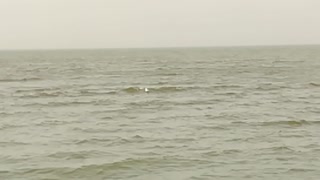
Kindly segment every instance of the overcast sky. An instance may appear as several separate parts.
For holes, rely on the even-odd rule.
[[[264,45],[297,44],[320,44],[320,0],[0,0],[0,49],[30,49],[39,48],[43,49],[52,48],[105,48],[150,47],[202,46]]]

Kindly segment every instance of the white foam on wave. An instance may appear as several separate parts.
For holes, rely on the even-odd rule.
[[[149,92],[149,89],[147,88],[140,88],[138,89],[142,90],[147,93]]]

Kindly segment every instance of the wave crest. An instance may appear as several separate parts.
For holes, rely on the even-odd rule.
[[[151,92],[149,93],[164,93],[177,92],[184,91],[191,88],[176,87],[172,86],[168,86],[168,87],[149,88],[134,87],[130,87],[123,89],[122,88],[122,92],[128,93],[130,94]]]

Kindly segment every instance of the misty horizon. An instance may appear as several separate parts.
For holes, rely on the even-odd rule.
[[[180,46],[156,47],[109,47],[103,48],[105,47],[87,48],[83,47],[77,48],[71,48],[73,47],[67,48],[27,48],[7,49],[0,49],[0,51],[30,51],[45,50],[43,51],[49,50],[47,51],[54,50],[52,51],[59,50],[107,50],[111,49],[110,50],[114,49],[115,50],[120,49],[118,50],[124,49],[122,50],[129,49],[177,49],[206,48],[257,48],[262,47],[260,48],[269,47],[275,47],[273,48],[280,47],[296,47],[315,46],[320,46],[320,44],[270,44],[266,45],[260,44],[262,45],[235,45],[215,46]]]
[[[318,9],[320,2],[316,0],[262,0],[258,1],[250,0],[243,1],[229,0],[187,0],[182,2],[178,0],[167,0],[150,2],[146,0],[138,0],[133,2],[128,0],[110,0],[106,1],[100,0],[71,0],[67,1],[59,0],[54,1],[46,0],[0,0],[0,20],[2,24],[0,31],[0,49],[4,50],[35,49],[85,49],[142,48],[200,47],[269,46],[304,45],[320,45],[320,25],[318,21],[320,14]]]

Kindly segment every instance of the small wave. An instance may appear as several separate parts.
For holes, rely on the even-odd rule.
[[[149,106],[162,106],[162,105],[170,103],[169,101],[153,100],[149,101],[148,101],[132,102],[127,103],[125,104],[129,107],[134,107]]]
[[[113,145],[111,146],[117,145],[132,144],[139,143],[143,143],[149,140],[139,135],[134,135],[136,136],[133,136],[129,138],[119,138],[112,141],[109,145]]]
[[[42,93],[38,93],[23,95],[19,97],[26,98],[38,98],[53,97],[57,97],[66,95],[62,92],[40,92]]]
[[[309,83],[310,86],[319,87],[320,87],[320,84],[319,83],[315,83],[311,82],[313,83]]]
[[[58,152],[48,155],[48,157],[62,159],[70,160],[73,159],[86,159],[92,157],[99,157],[104,153],[100,151],[96,151],[92,150],[91,151],[87,151],[71,152]]]
[[[52,107],[66,106],[75,105],[82,105],[95,104],[98,102],[96,101],[74,101],[70,102],[55,102],[39,103],[32,103],[21,105],[26,107],[29,106],[35,106]]]
[[[155,84],[160,85],[165,85],[169,83],[166,81],[160,81],[162,82],[158,82]]]
[[[255,139],[252,137],[243,138],[245,137],[241,138],[233,138],[225,141],[230,142],[241,142],[253,140]]]
[[[130,169],[134,167],[140,166],[144,164],[145,164],[146,167],[150,162],[151,161],[137,160],[133,159],[130,159],[122,161],[118,162],[110,163],[105,164],[97,165],[96,164],[83,166],[75,169],[71,172],[69,173],[76,174],[81,174],[86,173],[87,175],[91,174],[92,175],[97,174],[101,174],[104,172],[106,173],[107,170],[126,169]]]
[[[59,177],[63,179],[67,178],[68,179],[81,179],[85,178],[88,179],[94,177],[101,177],[97,179],[104,179],[109,176],[116,170],[122,170],[126,169],[126,170],[138,168],[147,168],[151,166],[165,166],[167,161],[162,158],[157,159],[153,158],[136,159],[128,158],[130,159],[125,159],[121,161],[111,162],[112,163],[98,164],[85,165],[78,167],[49,167],[29,169],[23,169],[18,173],[22,176],[27,177],[31,176],[37,179],[42,179],[46,175],[50,175],[55,177]]]
[[[14,111],[10,112],[0,112],[0,116],[11,116],[20,115],[29,114],[33,112],[31,111]]]
[[[147,168],[165,167],[172,166],[177,166],[181,164],[189,165],[190,166],[194,165],[194,163],[199,163],[200,161],[201,160],[187,159],[175,157],[168,157],[164,156],[166,157],[152,158],[128,158],[123,160],[110,163],[101,164],[97,164],[87,165],[77,168],[72,171],[72,174],[82,174],[85,172],[87,175],[92,174],[101,174],[106,173],[111,170],[113,171],[118,169],[128,169],[126,170],[140,168],[142,169]]]
[[[119,130],[117,129],[113,129],[113,130],[102,128],[83,128],[75,127],[71,130],[78,131],[80,131],[86,133],[101,133],[99,132],[103,133],[110,132],[108,133],[112,132],[115,132]]]
[[[182,74],[176,73],[172,72],[174,73],[167,72],[169,73],[163,73],[155,74],[155,76],[177,76]]]
[[[136,87],[128,87],[130,88],[126,88],[122,90],[124,92],[132,94],[130,93],[136,93],[143,92],[143,89]]]
[[[10,173],[10,171],[2,170],[0,170],[0,174],[6,174]]]
[[[212,126],[208,125],[206,126],[200,126],[196,127],[197,129],[202,130],[227,130],[227,128],[222,126],[217,125],[215,126],[214,126],[210,125]]]
[[[245,126],[273,126],[290,127],[298,127],[306,125],[320,125],[320,121],[315,121],[297,120],[288,120],[286,121],[275,121],[257,122],[253,122],[235,121],[230,123],[232,124],[236,124],[238,126],[242,125]]]
[[[145,88],[135,87],[131,87],[123,89],[122,90],[123,92],[131,94],[147,92],[154,93],[164,93],[177,92],[184,91],[188,89],[190,89],[191,88],[175,87],[171,86],[173,87],[167,87],[151,88]]]
[[[116,94],[116,91],[93,91],[85,90],[75,91],[71,91],[59,89],[36,89],[32,90],[17,90],[15,95],[14,96],[21,98],[40,98],[65,97],[69,97],[88,96],[94,96],[109,95]]]
[[[225,155],[238,154],[243,152],[241,150],[233,149],[225,149],[227,150],[217,151],[211,151],[203,153],[203,156],[208,156],[206,157],[215,156]]]
[[[283,152],[284,151],[291,152],[296,151],[287,146],[274,146],[276,147],[264,148],[264,150],[279,151]]]
[[[229,150],[224,150],[220,153],[223,154],[227,154],[227,155],[231,154],[235,154],[242,153],[242,151],[237,149],[227,149]]]
[[[25,78],[19,79],[0,79],[0,82],[17,82],[32,81],[36,81],[43,80],[41,78],[33,77],[29,78]]]
[[[249,124],[247,122],[241,121],[234,121],[230,123],[240,125],[245,124]]]
[[[16,128],[25,127],[22,125],[16,125],[6,124],[2,124],[4,125],[0,125],[0,130],[10,129],[12,128]],[[1,112],[0,115],[2,114]]]
[[[116,93],[115,91],[109,91],[105,92],[101,91],[87,90],[80,90],[81,97],[82,96],[94,96],[98,95],[111,94],[109,95],[113,94],[117,94]]]
[[[21,145],[27,145],[28,143],[14,141],[11,141],[7,142],[0,142],[0,145],[5,146]]]
[[[104,143],[112,141],[109,139],[94,138],[92,138],[90,139],[87,139],[79,140],[73,143],[80,145],[78,144],[89,144]]]
[[[51,91],[55,89],[52,88],[34,88],[30,89],[19,89],[14,92],[19,93],[23,93],[34,92],[38,92],[49,91],[50,90]]]
[[[242,88],[244,87],[239,85],[235,85],[229,84],[231,85],[219,85],[211,86],[211,88],[216,89],[229,89],[236,88],[234,89],[238,88]]]
[[[66,165],[45,167],[25,168],[19,169],[5,173],[15,174],[15,177],[21,177],[21,179],[25,179],[25,177],[31,177],[34,179],[89,179],[95,177],[94,179],[131,179],[133,174],[129,172],[133,171],[143,170],[150,169],[148,170],[163,168],[175,168],[183,166],[190,167],[194,167],[195,164],[208,164],[210,161],[199,159],[184,158],[177,156],[160,156],[156,158],[128,158],[120,160],[117,160],[105,163],[94,164],[82,163],[82,165],[75,164],[71,166]],[[75,159],[81,158],[81,156],[76,156]],[[133,175],[137,177],[140,175]],[[125,170],[128,173],[124,173]],[[59,154],[63,156],[63,154]]]
[[[242,92],[223,92],[221,93],[216,93],[216,95],[229,96],[235,96],[240,95],[238,96],[245,94]]]
[[[257,89],[255,90],[264,91],[272,91],[282,89],[283,87],[269,86],[260,86],[254,89]]]
[[[265,122],[261,122],[260,125],[263,126],[287,126],[294,127],[306,125],[320,124],[320,121],[314,121],[298,120],[290,120],[288,121],[277,121]]]
[[[75,123],[72,121],[70,121],[66,122],[68,121],[58,120],[45,120],[47,121],[38,122],[40,123],[35,123],[34,126],[42,126],[40,127],[46,126],[50,126],[50,127],[54,126],[63,125]]]
[[[16,175],[20,174],[19,175],[22,177],[32,177],[36,179],[48,179],[48,175],[49,176],[53,177],[51,176],[61,177],[57,179],[60,179],[65,176],[69,173],[74,170],[73,168],[65,167],[49,167],[45,168],[25,169],[20,170],[20,172],[19,173],[15,172]],[[43,177],[46,176],[46,178]]]
[[[67,92],[63,90],[60,88],[33,88],[31,89],[20,89],[15,91],[15,96],[22,98],[37,98],[52,97],[67,96]]]
[[[293,172],[308,172],[315,171],[315,172],[319,170],[314,169],[300,168],[291,168],[293,169],[289,169],[288,172],[292,173]]]

